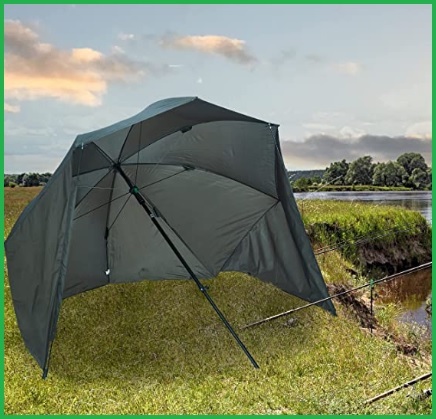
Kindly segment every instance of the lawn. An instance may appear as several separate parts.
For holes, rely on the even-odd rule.
[[[431,414],[431,399],[418,400],[419,391],[431,387],[431,379],[367,406],[362,405],[365,400],[431,370],[428,351],[422,350],[412,357],[398,353],[394,342],[382,339],[362,329],[346,308],[337,303],[338,316],[334,317],[315,306],[294,314],[292,322],[284,318],[249,329],[240,330],[244,324],[304,304],[300,300],[245,274],[229,272],[208,281],[209,291],[260,365],[259,371],[254,369],[236,344],[192,281],[153,281],[108,286],[66,299],[62,306],[57,335],[53,348],[49,374],[47,380],[41,380],[41,371],[24,346],[15,319],[5,266],[5,414],[343,414],[347,413],[378,414]],[[5,239],[22,209],[38,192],[38,188],[5,188]],[[348,262],[336,251],[320,256],[319,261],[326,281],[352,281]],[[310,224],[310,209],[307,205],[305,219]],[[313,207],[313,223],[317,216]]]

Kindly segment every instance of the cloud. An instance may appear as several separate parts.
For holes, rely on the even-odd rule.
[[[37,33],[19,21],[5,20],[5,70],[4,79],[5,97],[21,100],[28,100],[48,97],[89,106],[101,105],[102,95],[107,91],[108,83],[118,81],[134,81],[153,71],[153,67],[149,64],[131,60],[119,50],[114,53],[107,55],[90,48],[76,48],[69,50],[62,50],[50,44],[41,42]]]
[[[342,63],[337,63],[333,65],[334,69],[338,72],[344,74],[351,75],[353,76],[358,74],[362,69],[362,65],[356,62],[344,62]]]
[[[357,139],[365,135],[367,133],[363,130],[358,128],[346,126],[343,126],[339,131],[340,138],[349,139]]]
[[[9,113],[19,113],[20,111],[20,106],[18,105],[14,105],[4,102],[4,112]]]
[[[415,123],[409,126],[406,131],[405,135],[408,136],[415,138],[426,139],[431,139],[432,137],[432,121],[423,121],[421,122]]]
[[[160,43],[164,47],[178,49],[189,49],[198,51],[203,53],[220,55],[230,60],[240,64],[254,64],[257,60],[253,55],[248,52],[245,46],[245,41],[238,39],[215,35],[192,36],[166,35],[161,38]]]
[[[281,148],[285,159],[290,167],[297,165],[301,168],[303,164],[307,167],[327,167],[331,162],[344,159],[351,161],[364,155],[372,155],[375,161],[379,161],[396,160],[398,156],[406,152],[417,152],[422,154],[429,164],[431,161],[431,138],[422,139],[404,136],[392,137],[388,136],[364,135],[357,138],[341,138],[329,135],[314,135],[302,142],[290,141],[281,141]]]

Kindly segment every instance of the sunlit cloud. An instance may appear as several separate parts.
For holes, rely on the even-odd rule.
[[[178,49],[189,49],[198,51],[203,53],[220,55],[232,61],[242,64],[252,64],[258,60],[247,50],[245,41],[238,39],[215,35],[191,36],[167,35],[162,37],[160,43],[164,47]]]
[[[131,60],[120,51],[107,55],[91,48],[74,48],[70,50],[62,50],[48,43],[43,43],[36,32],[19,21],[6,20],[5,25],[5,68],[4,81],[5,97],[20,100],[29,100],[43,98],[53,98],[89,106],[101,105],[102,97],[108,88],[108,83],[118,81],[134,81],[144,76],[150,68],[148,64]]]
[[[415,123],[409,126],[406,131],[405,135],[413,138],[424,139],[431,139],[432,137],[432,121],[424,121],[416,123]]]

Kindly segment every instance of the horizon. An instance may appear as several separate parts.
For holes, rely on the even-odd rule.
[[[316,171],[325,171],[329,168],[327,166],[323,168],[310,168],[294,169],[290,169],[286,166],[285,166],[288,172],[295,172]],[[4,176],[11,175],[20,175],[24,173],[28,174],[29,173],[41,173],[39,174],[45,173],[49,173],[53,174],[55,172],[45,171],[41,172],[23,171],[13,173],[13,172],[6,173],[5,171]],[[429,163],[426,159],[426,163],[430,169],[431,168],[432,168],[431,160],[429,165]],[[373,162],[377,164],[380,163],[384,163],[382,162]],[[395,160],[397,159],[393,160],[391,161],[397,161]],[[349,160],[348,163],[350,162]]]

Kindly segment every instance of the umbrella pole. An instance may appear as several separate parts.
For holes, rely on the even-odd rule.
[[[147,206],[145,198],[143,197],[138,188],[131,180],[123,170],[120,164],[116,164],[114,167],[123,178],[129,187],[130,193],[134,195],[138,202],[149,216],[153,223],[187,271],[198,287],[210,304],[238,344],[250,361],[254,368],[259,368],[259,366],[246,347],[215,303],[207,291],[207,290],[189,266],[183,257],[157,220],[158,216],[156,213],[158,211],[153,211]]]

